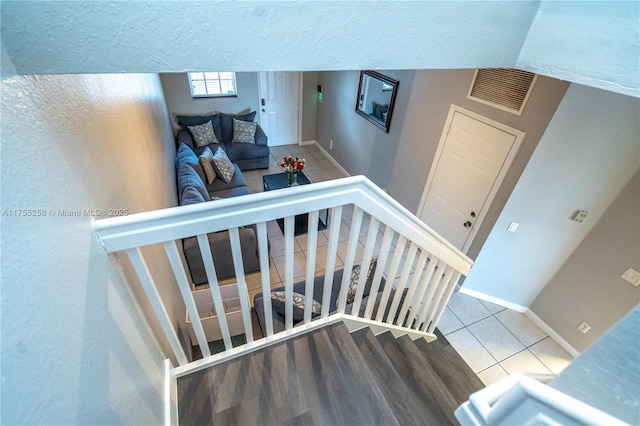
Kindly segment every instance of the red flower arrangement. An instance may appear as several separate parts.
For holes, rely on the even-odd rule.
[[[282,158],[280,162],[280,167],[282,167],[288,176],[288,185],[289,187],[297,185],[297,173],[303,170],[305,165],[305,159],[289,155]]]
[[[303,170],[305,165],[305,158],[294,157],[290,155],[282,158],[280,162],[280,167],[282,167],[286,173],[296,173]]]

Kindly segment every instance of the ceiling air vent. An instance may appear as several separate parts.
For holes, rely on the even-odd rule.
[[[533,73],[513,69],[501,68],[493,69],[477,69],[474,79],[467,98],[507,111],[520,115],[524,108],[527,100],[536,80],[537,75]]]

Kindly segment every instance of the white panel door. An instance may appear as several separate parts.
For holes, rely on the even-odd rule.
[[[435,171],[431,176],[420,217],[425,223],[461,250],[468,248],[472,231],[487,209],[489,194],[499,185],[498,178],[510,152],[520,132],[508,132],[457,111],[453,111],[453,117],[448,122],[449,126],[445,129],[446,137],[434,163]]]
[[[268,138],[268,145],[273,146],[297,144],[299,140],[298,134],[299,124],[299,96],[300,72],[259,72],[260,109],[260,123]]]

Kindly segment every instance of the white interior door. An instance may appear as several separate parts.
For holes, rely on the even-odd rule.
[[[260,113],[260,123],[268,138],[269,146],[296,144],[299,142],[299,113],[300,91],[300,72],[259,72]]]
[[[425,223],[462,251],[466,251],[485,213],[523,137],[524,133],[469,112],[458,107],[452,106],[423,196],[419,216]]]

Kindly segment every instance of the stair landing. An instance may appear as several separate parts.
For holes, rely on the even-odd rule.
[[[368,328],[350,334],[345,326],[340,323],[271,346],[247,355],[178,379],[178,416],[181,425],[219,424],[224,425],[280,424],[313,425],[394,425],[457,424],[452,411],[471,394],[484,386],[458,355],[447,350],[448,342],[440,335],[434,343],[413,342],[407,338],[394,339],[388,332],[375,337]],[[435,361],[436,356],[446,358]]]

